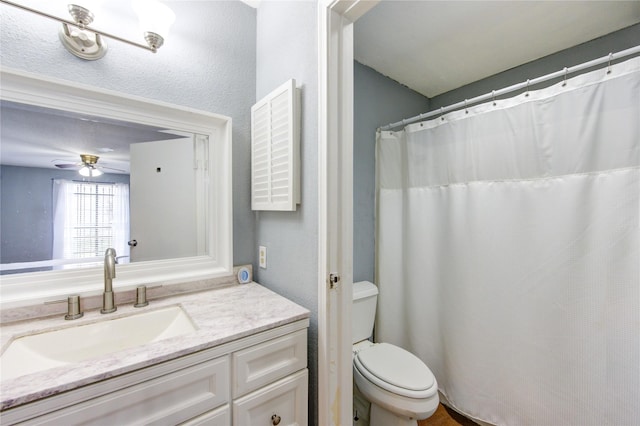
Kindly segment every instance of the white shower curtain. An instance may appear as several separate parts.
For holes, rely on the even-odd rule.
[[[380,132],[377,143],[377,282],[380,290],[376,339],[397,344],[417,354],[434,371],[440,390],[454,407],[478,420],[501,425],[639,425],[640,417],[640,57],[605,69],[591,72],[546,89],[452,113],[432,121],[411,125],[399,132]]]

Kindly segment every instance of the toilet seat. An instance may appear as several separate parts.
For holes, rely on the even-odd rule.
[[[354,365],[365,378],[381,388],[398,395],[418,399],[429,398],[436,393],[434,376],[425,364],[413,354],[399,347],[386,343],[379,343],[368,348],[357,352],[354,358]]]

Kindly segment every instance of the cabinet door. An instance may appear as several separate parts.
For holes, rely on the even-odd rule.
[[[233,402],[233,425],[250,425],[307,426],[308,416],[307,408],[308,388],[308,370],[305,369],[258,390]]]

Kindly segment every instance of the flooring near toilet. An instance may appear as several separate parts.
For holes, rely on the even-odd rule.
[[[430,417],[424,420],[418,421],[418,426],[478,426],[476,423],[442,404],[439,405],[435,413]]]
[[[440,403],[434,414],[428,418],[417,422],[419,426],[478,426],[478,424]],[[354,408],[353,426],[369,426],[369,416],[370,404],[361,394],[358,389],[354,385],[353,410]]]

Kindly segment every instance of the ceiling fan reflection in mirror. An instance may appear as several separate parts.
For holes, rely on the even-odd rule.
[[[100,157],[95,155],[80,154],[81,162],[77,163],[56,163],[61,160],[54,160],[56,168],[65,169],[78,169],[79,174],[85,177],[96,177],[105,173],[101,170],[109,170],[116,172],[125,173],[124,170],[107,167],[106,166],[96,165]]]

